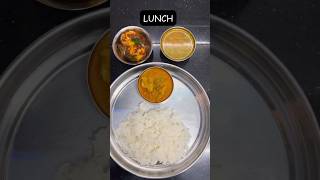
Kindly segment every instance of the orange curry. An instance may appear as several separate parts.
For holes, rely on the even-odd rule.
[[[168,98],[171,94],[173,90],[173,80],[170,74],[164,69],[160,67],[153,67],[146,69],[140,76],[138,82],[138,89],[141,96],[146,100],[153,103],[158,103],[162,102]]]
[[[118,45],[118,51],[119,55],[128,60],[134,62],[138,62],[144,60],[147,56],[150,50],[150,45],[145,35],[141,32],[137,30],[130,30],[123,32],[120,37]]]

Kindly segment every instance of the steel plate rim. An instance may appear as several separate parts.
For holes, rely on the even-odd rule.
[[[245,41],[257,48],[256,52],[261,51],[265,55],[268,63],[272,69],[277,69],[277,71],[286,81],[291,87],[291,91],[295,93],[295,95],[301,99],[303,110],[307,116],[306,120],[309,122],[304,122],[311,126],[311,131],[307,131],[303,129],[297,133],[297,129],[293,129],[290,126],[289,129],[294,131],[294,133],[300,137],[306,138],[305,136],[307,132],[309,132],[312,134],[313,138],[311,142],[314,148],[309,147],[307,142],[303,141],[301,146],[305,146],[303,150],[308,152],[295,152],[304,157],[303,162],[306,166],[302,175],[307,176],[308,174],[308,179],[311,179],[315,176],[320,176],[320,172],[311,171],[314,173],[311,176],[310,168],[319,168],[317,165],[317,160],[320,160],[320,153],[318,152],[320,149],[320,128],[313,110],[304,92],[300,86],[297,81],[288,69],[284,65],[277,56],[260,41],[249,33],[243,29],[221,18],[211,14],[210,19],[219,24],[225,29],[228,29],[237,36],[247,40]],[[297,151],[296,147],[291,147],[294,145],[290,144],[286,148],[287,157],[289,162],[288,167],[290,168],[289,173],[293,170],[295,173],[297,170],[295,166],[291,170],[290,162],[296,161],[295,156],[293,159],[291,156],[294,151],[289,149],[292,148]],[[283,136],[283,134],[287,135],[287,132],[283,132],[280,128],[279,130]],[[312,156],[308,154],[311,150]],[[268,70],[266,74],[270,74]],[[282,92],[284,87],[281,87]],[[290,121],[297,121],[297,119],[293,119],[295,120]],[[279,129],[279,124],[277,124],[277,125]],[[294,173],[293,178],[296,175]],[[316,167],[310,166],[315,165]],[[275,84],[272,84],[273,87]],[[297,163],[293,163],[296,165]],[[281,138],[284,139],[284,137]]]
[[[60,6],[54,3],[50,2],[46,0],[35,0],[42,4],[52,8],[63,10],[73,11],[77,11],[93,8],[97,6],[101,5],[107,2],[107,0],[101,0],[98,2],[94,4],[88,5],[90,6],[77,7],[73,7],[67,8],[69,7]]]
[[[4,71],[1,75],[0,80],[0,87],[3,86],[4,82],[8,80],[9,76],[13,73],[14,69],[20,64],[23,59],[40,45],[49,37],[51,37],[57,33],[58,32],[74,24],[83,20],[89,19],[96,16],[100,14],[106,14],[110,12],[110,8],[105,8],[107,9],[103,9],[86,14],[82,15],[81,16],[61,24],[45,33],[35,40],[27,47],[17,56],[16,57],[13,62],[9,64],[9,65]]]
[[[300,86],[297,81],[291,73],[280,60],[275,54],[260,41],[244,30],[233,24],[217,16],[215,16],[211,14],[210,20],[211,19],[213,19],[218,22],[225,25],[226,26],[231,29],[233,29],[246,38],[253,42],[263,51],[269,56],[270,56],[273,61],[272,62],[282,70],[289,80],[295,87],[299,94],[303,99],[308,111],[309,111],[308,114],[312,117],[312,121],[313,125],[317,128],[318,132],[318,138],[320,141],[320,129],[318,124],[315,119],[317,119],[311,106],[304,92]]]
[[[310,111],[310,115],[312,116],[313,122],[315,126],[316,127],[319,127],[316,121],[316,117],[312,108],[304,92],[300,86],[297,81],[291,73],[280,60],[275,54],[260,41],[254,37],[246,31],[231,23],[217,16],[211,14],[210,20],[211,19],[213,19],[218,22],[222,24],[223,24],[231,29],[233,29],[243,36],[245,37],[256,44],[263,51],[269,56],[271,57],[271,58],[277,67],[278,65],[280,68],[289,79],[293,84],[301,97],[303,98],[304,102],[307,107],[308,111]],[[319,136],[318,138],[320,139],[320,129],[318,128]]]
[[[3,87],[10,77],[14,72],[17,67],[26,57],[27,56],[35,50],[49,38],[55,35],[56,33],[61,31],[81,21],[90,19],[101,14],[106,14],[110,11],[107,7],[106,9],[102,9],[91,13],[85,14],[79,17],[66,22],[56,27],[45,33],[35,40],[20,53],[14,59],[3,72],[0,76],[0,88]],[[0,120],[0,124],[2,123]],[[1,139],[1,135],[0,133],[0,137]]]

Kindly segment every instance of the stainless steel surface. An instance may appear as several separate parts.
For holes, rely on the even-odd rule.
[[[275,55],[256,39],[239,28],[217,17],[212,17],[213,30],[212,39],[214,43],[212,50],[210,78],[212,77],[211,84],[214,92],[209,92],[209,96],[213,96],[211,100],[214,108],[214,117],[212,123],[214,131],[213,139],[214,144],[213,153],[214,179],[225,180],[233,179],[244,180],[252,179],[257,180],[318,180],[320,176],[319,166],[320,158],[320,132],[311,108],[305,96],[297,83],[286,68],[282,65]]]
[[[153,46],[150,35],[146,30],[140,27],[136,26],[127,26],[118,31],[116,35],[114,37],[112,43],[112,47],[113,53],[117,59],[123,63],[130,65],[136,65],[141,64],[147,60],[149,58],[153,51]],[[124,60],[118,55],[117,51],[117,47],[116,42],[117,42],[119,38],[122,33],[128,30],[133,30],[131,29],[136,29],[144,33],[145,34],[147,38],[150,43],[150,50],[146,57],[142,60],[135,63]]]
[[[81,10],[91,8],[102,4],[108,1],[109,0],[37,0],[37,1],[46,5],[57,9],[68,10]]]
[[[242,180],[318,180],[320,176],[319,167],[320,147],[319,129],[312,111],[305,97],[297,84],[288,71],[282,66],[274,55],[252,37],[238,28],[216,17],[212,17],[214,33],[212,37],[214,42],[213,55],[209,60],[210,73],[208,73],[212,87],[208,94],[213,108],[211,112],[212,137],[211,159],[214,172],[210,178],[225,180],[233,179]],[[95,163],[94,158],[90,151],[96,136],[92,136],[95,123],[104,125],[106,120],[96,111],[93,103],[90,99],[84,78],[87,60],[91,47],[107,28],[109,10],[92,13],[66,24],[47,34],[23,52],[3,75],[0,82],[0,178],[12,180],[53,180],[55,175],[60,169],[70,170],[85,178],[84,174],[93,175],[86,179],[100,180],[104,173],[99,174],[101,169],[107,170],[110,164],[110,170],[118,180],[135,180],[142,179],[124,170],[111,160],[103,163],[108,163],[95,168],[100,171],[91,173],[82,171],[91,168],[83,164],[91,165]],[[204,151],[202,156],[193,167],[170,180],[201,180],[208,179],[209,159],[210,152]],[[66,84],[76,88],[67,89],[67,93],[64,88]],[[64,115],[72,116],[72,120],[64,117]],[[69,63],[75,56],[80,58]],[[81,49],[73,48],[82,44]],[[71,107],[73,111],[64,111]],[[109,145],[102,141],[100,145]],[[81,104],[84,99],[88,104]],[[61,103],[68,101],[68,105]]]
[[[1,106],[0,111],[0,179],[11,180],[53,180],[76,179],[80,176],[87,179],[96,180],[107,178],[109,173],[108,143],[106,141],[109,128],[108,121],[96,107],[91,98],[87,83],[87,66],[92,47],[107,28],[108,16],[108,10],[102,10],[84,16],[63,24],[42,37],[21,54],[1,78],[0,83]]]
[[[192,166],[201,155],[203,151],[210,152],[210,147],[208,146],[206,150],[205,149],[210,137],[210,101],[205,91],[197,80],[190,74],[184,70],[176,66],[165,63],[149,63],[137,66],[127,71],[120,76],[112,83],[110,91],[111,97],[110,102],[111,106],[110,133],[110,153],[112,158],[122,167],[135,175],[148,178],[165,178],[177,175],[185,171]],[[159,104],[150,104],[151,106],[158,107],[165,107],[172,108],[180,114],[184,123],[189,130],[191,137],[188,145],[189,149],[187,154],[184,159],[176,164],[165,166],[141,166],[136,162],[128,158],[126,154],[122,152],[118,144],[114,132],[129,113],[137,109],[138,105],[142,102],[146,102],[139,94],[137,87],[137,81],[141,72],[148,68],[155,66],[159,66],[167,70],[172,75],[174,82],[174,90],[170,98],[164,102]],[[206,164],[209,164],[209,153],[206,156]]]

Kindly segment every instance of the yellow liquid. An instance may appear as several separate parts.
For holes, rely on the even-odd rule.
[[[193,54],[195,47],[195,41],[192,35],[187,31],[186,30],[177,28],[178,29],[172,29],[166,32],[163,36],[161,40],[161,47],[162,51],[166,57],[172,60],[179,61],[184,60],[188,58]]]

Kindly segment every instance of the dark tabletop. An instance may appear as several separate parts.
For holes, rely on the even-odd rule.
[[[309,99],[319,120],[320,117],[320,16],[320,1],[316,0],[310,0],[306,1],[298,0],[261,0],[257,1],[249,0],[214,0],[211,9],[213,13],[236,24],[250,33],[257,38],[276,54],[297,80]],[[107,7],[104,5],[89,10],[79,11],[68,11],[56,10],[42,5],[34,0],[15,1],[11,0],[2,0],[0,7],[0,52],[1,54],[0,67],[1,74],[5,69],[14,59],[19,53],[40,36],[54,27],[68,20],[78,16],[97,9]]]

